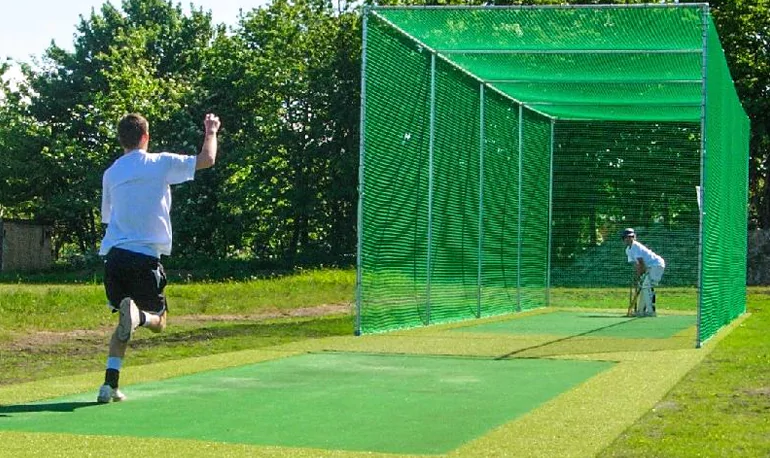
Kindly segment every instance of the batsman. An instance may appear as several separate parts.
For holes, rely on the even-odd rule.
[[[654,287],[658,285],[662,278],[665,267],[665,262],[663,258],[636,240],[636,234],[634,228],[626,228],[621,235],[626,247],[625,251],[629,262],[635,265],[636,274],[639,280],[637,284],[638,292],[638,305],[635,312],[635,316],[642,317],[652,317],[656,316],[656,296]]]

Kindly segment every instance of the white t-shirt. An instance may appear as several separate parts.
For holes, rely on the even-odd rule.
[[[141,150],[134,150],[118,158],[104,173],[101,214],[103,223],[108,224],[105,236],[101,242],[100,255],[106,255],[112,247],[116,247],[157,257],[170,254],[172,245],[172,232],[170,216],[171,202],[170,185],[193,180],[196,168],[197,156],[166,153],[151,154]]]
[[[635,240],[630,246],[626,247],[626,252],[629,263],[636,263],[638,258],[641,258],[644,262],[646,266],[656,266],[665,267],[665,263],[664,259],[642,244]]]

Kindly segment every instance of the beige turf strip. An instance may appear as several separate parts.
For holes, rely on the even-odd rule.
[[[400,455],[336,451],[312,449],[256,446],[187,440],[138,438],[134,437],[94,436],[41,433],[0,432],[0,458],[43,457],[49,458],[58,457],[99,457],[108,456],[112,458],[131,457],[156,458],[182,457],[205,458],[320,458],[324,457],[333,458],[426,458],[426,455]]]
[[[698,364],[725,335],[747,318],[748,313],[724,329],[702,349],[689,349],[693,342],[692,331],[681,333],[652,351],[627,351],[628,342],[616,339],[576,339],[555,344],[563,346],[558,356],[546,350],[555,336],[512,336],[447,332],[453,328],[468,324],[453,324],[365,337],[335,337],[298,342],[265,349],[236,352],[135,367],[123,376],[124,385],[169,378],[203,371],[249,364],[292,356],[306,352],[345,351],[465,356],[490,358],[517,352],[521,355],[568,359],[618,361],[616,366],[518,419],[509,422],[447,455],[451,457],[504,456],[529,457],[590,457],[602,450],[641,416],[648,411],[690,370]],[[133,438],[0,431],[0,457],[47,456],[96,456],[108,451],[111,456],[276,457],[374,457],[407,457],[412,455],[399,455],[227,444],[188,440]],[[0,387],[0,404],[11,405],[82,392],[96,391],[103,375],[99,372]],[[637,340],[630,342],[640,346],[645,345]],[[496,317],[487,321],[506,319]],[[610,351],[598,352],[602,347]]]

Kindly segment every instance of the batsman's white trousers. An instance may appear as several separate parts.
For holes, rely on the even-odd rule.
[[[642,279],[640,295],[639,312],[644,315],[652,315],[655,311],[655,294],[653,288],[658,285],[662,278],[665,268],[664,266],[649,266],[647,269],[645,274]]]

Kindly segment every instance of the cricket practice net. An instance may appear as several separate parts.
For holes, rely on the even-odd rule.
[[[749,122],[737,98],[713,21],[706,4],[521,7],[387,7],[366,9],[364,17],[357,305],[357,333],[364,334],[502,314],[550,306],[552,288],[601,288],[627,285],[629,269],[619,235],[624,227],[635,227],[639,240],[667,260],[663,285],[693,287],[692,307],[698,312],[698,345],[745,311],[745,292]]]

